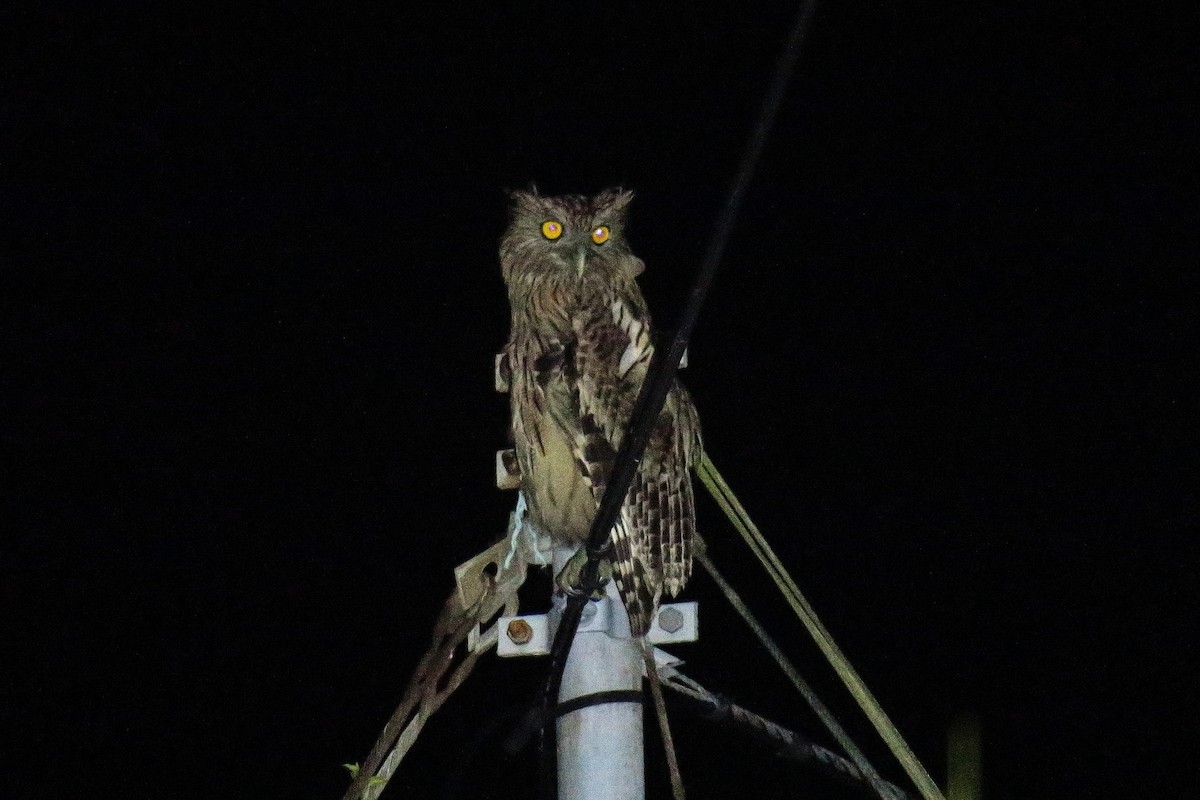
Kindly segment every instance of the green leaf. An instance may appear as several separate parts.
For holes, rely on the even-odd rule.
[[[356,777],[360,769],[360,765],[357,763],[346,763],[341,765],[348,770],[352,778]]]

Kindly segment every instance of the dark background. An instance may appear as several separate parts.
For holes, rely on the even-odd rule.
[[[630,237],[648,266],[641,282],[661,328],[676,319],[791,20],[791,3],[442,5],[438,8],[141,3],[114,10],[27,5],[0,12],[4,368],[0,372],[5,533],[2,546],[4,798],[56,796],[337,798],[395,705],[459,564],[501,534],[514,497],[493,488],[492,455],[505,442],[506,399],[492,392],[492,356],[507,336],[507,307],[495,255],[510,187],[589,193],[617,183],[637,190]],[[1168,13],[1136,6],[971,4],[917,12],[900,3],[823,3],[692,345],[688,382],[705,421],[708,449],[869,685],[940,783],[949,721],[968,710],[982,717],[988,798],[1172,796],[1195,784],[1197,443],[1193,356],[1196,345],[1196,45]],[[544,662],[487,660],[434,720],[387,792],[396,797],[453,797],[457,770],[463,797],[529,797],[535,756],[504,757],[496,743],[542,676]],[[823,742],[818,726],[701,575],[687,594],[702,601],[703,641],[678,649],[699,681]],[[681,766],[692,797],[836,797],[828,782],[676,711]],[[700,520],[721,564],[889,779],[903,776],[709,502]],[[651,792],[665,797],[665,766],[651,744]]]

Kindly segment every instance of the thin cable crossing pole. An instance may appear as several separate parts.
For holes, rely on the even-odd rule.
[[[563,672],[587,597],[598,580],[598,565],[607,548],[610,532],[638,469],[645,448],[662,408],[706,297],[714,279],[735,221],[788,87],[816,9],[816,0],[803,0],[797,11],[784,49],[776,65],[773,77],[740,162],[738,170],[707,247],[700,271],[690,292],[678,326],[665,357],[657,352],[641,390],[631,419],[629,432],[615,461],[612,473],[593,522],[586,545],[588,558],[582,573],[582,593],[568,598],[551,650],[548,676],[543,689],[541,701],[543,711],[548,712],[557,701]],[[553,715],[546,713],[543,718],[549,721],[542,731],[543,772],[543,792],[548,799],[557,795],[552,737],[547,736],[547,728],[553,729]]]

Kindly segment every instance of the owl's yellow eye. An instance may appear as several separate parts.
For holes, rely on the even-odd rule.
[[[609,240],[610,234],[610,229],[606,226],[598,226],[592,231],[591,236],[593,242],[597,244],[603,244]]]
[[[562,225],[558,222],[553,220],[547,220],[541,224],[541,234],[547,239],[554,240],[560,237],[563,231]]]

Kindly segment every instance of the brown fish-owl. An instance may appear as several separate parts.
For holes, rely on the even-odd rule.
[[[613,188],[590,198],[582,196],[543,197],[534,191],[513,193],[511,223],[501,241],[500,261],[511,305],[511,331],[505,352],[511,372],[512,429],[530,519],[558,542],[585,542],[653,353],[649,315],[636,279],[645,266],[631,251],[624,235],[625,214],[633,193]],[[695,516],[689,472],[701,455],[699,423],[691,398],[682,385],[674,384],[612,533],[611,571],[629,615],[632,635],[645,635],[663,593],[674,597],[690,577]]]

